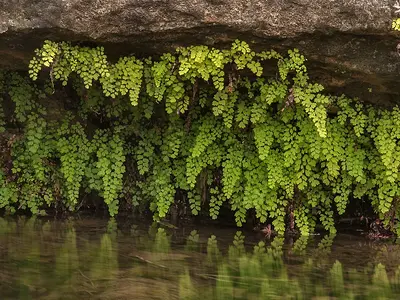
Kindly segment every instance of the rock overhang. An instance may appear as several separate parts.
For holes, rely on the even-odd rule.
[[[306,56],[311,78],[325,85],[329,92],[347,94],[365,101],[383,105],[399,104],[400,85],[399,74],[400,58],[396,48],[399,41],[398,34],[391,30],[391,22],[395,17],[394,0],[335,0],[254,0],[250,1],[238,0],[45,0],[24,0],[18,1],[0,0],[0,69],[26,70],[34,49],[40,46],[44,40],[67,41],[89,45],[104,45],[110,58],[131,54],[142,57],[173,51],[175,47],[201,44],[223,48],[236,39],[246,40],[254,50],[274,49],[282,53],[296,47]]]

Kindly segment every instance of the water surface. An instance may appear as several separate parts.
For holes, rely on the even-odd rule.
[[[279,238],[270,240],[251,232],[243,232],[232,229],[207,226],[194,228],[171,228],[156,223],[150,226],[140,225],[129,225],[117,226],[116,222],[98,219],[61,221],[22,218],[16,219],[0,219],[0,299],[207,299],[400,299],[400,246],[393,240],[383,242],[367,240],[359,231],[345,234],[305,237],[296,240]]]

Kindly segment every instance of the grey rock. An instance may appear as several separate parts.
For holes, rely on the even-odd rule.
[[[396,103],[400,90],[399,77],[400,57],[396,50],[399,34],[391,30],[391,23],[395,16],[394,0],[124,0],[0,0],[0,68],[17,69],[26,69],[35,48],[39,47],[44,39],[61,40],[104,45],[110,57],[129,54],[140,56],[155,55],[172,50],[178,46],[194,44],[205,44],[218,47],[225,47],[237,38],[245,40],[255,49],[260,50],[273,48],[281,52],[295,47],[300,49],[308,59],[307,65],[314,80],[324,83],[330,91],[337,93],[344,92],[353,96],[357,96],[366,101],[388,105]]]

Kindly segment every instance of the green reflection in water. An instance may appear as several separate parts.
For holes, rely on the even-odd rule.
[[[216,236],[225,234],[216,230],[214,235],[203,236],[200,231],[192,230],[189,235],[180,237],[177,231],[152,225],[149,229],[134,225],[126,232],[120,232],[114,219],[109,222],[94,221],[90,223],[58,222],[29,219],[6,220],[0,218],[0,288],[3,299],[81,299],[85,298],[112,299],[291,299],[400,299],[400,267],[396,258],[400,252],[400,246],[395,244],[369,243],[363,238],[352,242],[350,238],[335,244],[335,234],[318,239],[303,237],[291,243],[276,237],[271,243],[267,240],[247,242],[244,233],[239,231],[233,234],[228,244]]]

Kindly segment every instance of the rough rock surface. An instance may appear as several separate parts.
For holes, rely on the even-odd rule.
[[[390,29],[392,19],[396,17],[394,8],[395,0],[0,0],[0,68],[22,69],[26,67],[34,48],[38,47],[44,39],[64,40],[105,45],[111,56],[133,53],[139,56],[159,53],[170,50],[180,45],[201,44],[223,46],[237,38],[248,41],[255,49],[268,49],[272,47],[279,51],[295,47],[299,48],[309,59],[308,66],[316,80],[321,81],[332,91],[347,93],[375,103],[387,104],[400,103],[397,99],[400,92],[400,57],[396,49],[400,36]]]

